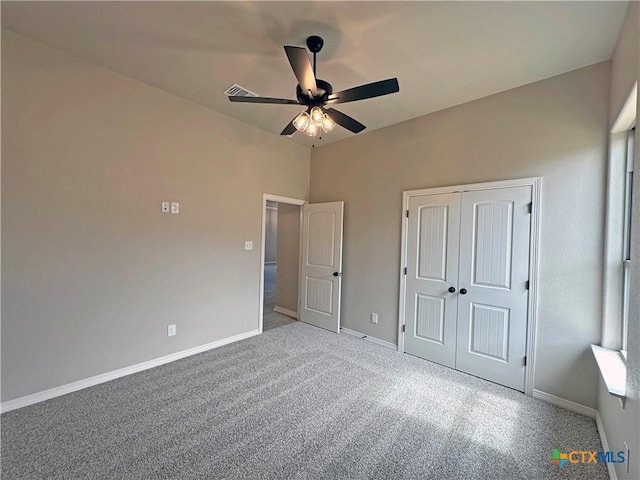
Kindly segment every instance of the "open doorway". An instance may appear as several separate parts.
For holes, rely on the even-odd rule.
[[[261,330],[264,331],[290,324],[298,320],[299,288],[300,241],[301,207],[305,202],[301,200],[265,194],[263,204],[263,226],[261,292]]]

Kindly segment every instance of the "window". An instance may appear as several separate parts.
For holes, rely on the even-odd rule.
[[[640,196],[640,188],[633,192],[634,154],[638,154],[636,138],[637,100],[637,83],[629,95],[610,131],[609,152],[607,171],[607,189],[606,212],[604,229],[605,237],[602,307],[602,335],[600,345],[591,345],[601,375],[609,393],[620,398],[623,409],[626,396],[626,368],[628,329],[630,318],[630,300],[638,295],[636,290],[632,292],[630,283],[631,259],[636,265],[638,252],[632,249],[631,234],[633,218],[637,218]],[[633,224],[634,230],[639,226]],[[635,192],[635,206],[633,198]]]
[[[621,349],[626,358],[628,325],[630,302],[630,275],[631,253],[631,231],[633,196],[633,169],[635,142],[635,126],[628,133],[627,137],[624,200],[623,225],[624,223],[623,244],[623,254],[622,307],[621,338]]]

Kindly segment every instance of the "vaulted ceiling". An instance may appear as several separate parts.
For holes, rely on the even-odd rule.
[[[611,59],[629,2],[598,1],[538,2],[364,2],[186,2],[6,2],[2,2],[2,26],[110,69],[277,134],[303,108],[289,105],[248,105],[229,102],[223,91],[234,82],[262,96],[295,99],[296,82],[282,45],[304,46],[308,35],[321,35],[326,43],[318,56],[317,76],[331,83],[336,90],[397,76],[400,86],[400,93],[334,107],[364,123],[370,131],[599,62]],[[289,141],[319,146],[349,137],[353,134],[339,127],[318,141],[297,133]]]

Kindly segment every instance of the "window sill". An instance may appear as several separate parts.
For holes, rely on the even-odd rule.
[[[626,396],[626,364],[625,360],[619,351],[604,348],[596,345],[592,345],[592,350],[601,375],[610,394],[620,398],[623,403]]]

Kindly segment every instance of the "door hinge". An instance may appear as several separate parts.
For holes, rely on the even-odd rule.
[[[528,207],[528,213],[530,214],[532,213],[532,209],[533,205],[532,202],[529,202]]]
[[[404,275],[407,275],[407,267],[404,267]]]
[[[406,217],[409,218],[409,210],[406,210]]]
[[[528,279],[525,283],[525,289],[528,290],[529,290],[530,286],[530,282]]]
[[[406,325],[402,325],[402,331],[404,334],[405,330]]]
[[[523,359],[523,362],[524,366],[527,366],[527,356],[525,355]]]

